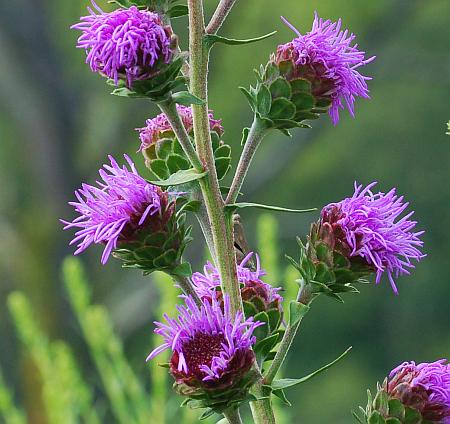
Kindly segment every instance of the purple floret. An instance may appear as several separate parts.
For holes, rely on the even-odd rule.
[[[450,365],[446,359],[442,359],[432,363],[425,363],[417,364],[414,362],[404,362],[392,371],[389,376],[388,385],[388,391],[392,396],[397,397],[406,404],[414,407],[420,410],[424,419],[434,423],[445,424],[450,424]]]
[[[254,359],[251,347],[256,340],[252,334],[255,328],[263,324],[249,319],[245,319],[241,311],[232,316],[228,295],[224,299],[223,307],[214,297],[209,300],[205,300],[200,308],[195,303],[191,297],[185,297],[185,305],[176,307],[179,313],[177,320],[164,315],[166,323],[156,322],[157,328],[154,332],[164,337],[164,343],[151,352],[147,359],[152,359],[162,352],[168,349],[172,349],[171,370],[177,380],[185,380],[186,384],[193,379],[204,382],[217,382],[225,375],[233,374],[242,375],[242,371],[248,371]],[[233,369],[237,365],[242,369]]]
[[[65,225],[64,229],[79,228],[70,244],[78,243],[75,255],[81,253],[93,243],[106,244],[101,260],[102,264],[106,263],[111,253],[116,247],[125,230],[145,225],[146,219],[159,213],[161,209],[161,200],[163,193],[159,188],[149,183],[138,174],[134,164],[128,156],[124,155],[130,169],[125,166],[120,167],[113,157],[109,155],[110,165],[105,165],[99,172],[102,181],[97,181],[97,186],[83,184],[81,189],[75,191],[78,202],[70,202],[79,216],[71,222],[61,220]]]
[[[323,80],[330,83],[330,91],[321,95],[332,97],[332,103],[329,113],[333,123],[337,124],[339,120],[339,109],[344,109],[344,101],[352,117],[354,114],[354,101],[357,96],[369,98],[368,89],[366,81],[372,79],[357,72],[359,68],[371,62],[375,57],[365,58],[365,52],[359,50],[358,45],[354,43],[355,35],[346,30],[341,29],[341,18],[336,22],[319,18],[316,11],[312,30],[303,35],[293,26],[282,17],[283,21],[299,36],[289,43],[279,46],[277,50],[277,60],[291,59],[297,67],[311,66],[316,74],[316,78]]]
[[[382,274],[386,272],[394,292],[398,293],[394,279],[403,274],[409,274],[409,269],[414,268],[413,260],[418,261],[425,256],[420,249],[423,245],[423,241],[419,238],[425,231],[413,231],[417,222],[410,219],[414,212],[410,212],[401,217],[409,204],[403,201],[403,196],[397,196],[395,188],[391,190],[387,194],[380,192],[374,194],[371,190],[377,183],[373,182],[365,188],[355,182],[355,192],[352,197],[328,205],[323,208],[321,215],[322,222],[332,222],[333,229],[336,234],[342,233],[350,252],[350,256],[360,256],[369,264],[376,268],[376,284],[380,281]]]
[[[87,53],[86,63],[90,65],[91,70],[105,75],[113,80],[116,86],[121,78],[125,78],[128,86],[132,85],[134,81],[146,79],[152,76],[155,72],[154,66],[160,61],[167,63],[171,61],[173,54],[171,47],[171,31],[163,25],[161,18],[155,13],[145,10],[139,10],[136,6],[132,6],[128,9],[118,9],[109,13],[104,12],[92,1],[93,6],[96,11],[88,8],[90,15],[81,17],[79,22],[70,28],[82,31],[76,47],[85,49]]]
[[[282,297],[278,293],[282,288],[275,288],[261,280],[262,276],[266,275],[265,271],[261,269],[259,256],[255,254],[256,260],[256,270],[253,270],[246,266],[249,261],[254,254],[250,252],[237,267],[237,274],[239,283],[245,286],[257,283],[259,287],[264,288],[267,295],[267,299],[268,303],[272,302],[276,300],[282,301]],[[192,282],[196,291],[200,297],[206,297],[211,296],[211,293],[216,291],[217,288],[221,286],[220,274],[218,270],[211,262],[207,262],[203,269],[203,273],[197,272],[192,275]]]

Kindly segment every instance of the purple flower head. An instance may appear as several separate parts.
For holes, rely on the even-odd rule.
[[[69,203],[79,215],[72,222],[62,221],[65,225],[64,229],[79,228],[70,244],[78,243],[75,255],[81,253],[93,243],[106,244],[101,260],[102,264],[106,263],[111,253],[121,241],[125,242],[131,239],[139,229],[149,226],[157,216],[167,209],[168,199],[168,194],[156,186],[150,184],[138,174],[134,164],[128,156],[124,155],[130,169],[126,166],[120,167],[113,157],[109,156],[111,165],[104,165],[99,172],[101,179],[96,186],[85,184],[75,192],[78,201]]]
[[[171,39],[172,33],[170,28],[164,26],[160,17],[155,13],[145,10],[139,10],[136,6],[132,6],[128,9],[118,9],[109,13],[104,12],[92,1],[95,11],[88,7],[90,15],[81,17],[80,22],[70,28],[82,31],[76,47],[85,49],[87,53],[86,61],[93,72],[98,72],[114,80],[116,86],[120,79],[126,79],[127,85],[131,87],[134,81],[148,79],[157,72],[156,65],[160,63],[168,63],[172,60],[173,52]]]
[[[415,362],[405,362],[393,370],[390,374],[388,379],[387,388],[389,395],[400,400],[405,405],[416,409],[420,411],[424,420],[438,424],[450,424],[450,364],[444,359],[431,363],[423,363],[416,365]]]
[[[185,297],[185,305],[176,307],[179,313],[178,319],[172,319],[164,315],[166,323],[156,322],[157,328],[154,332],[164,337],[164,343],[151,352],[147,359],[152,359],[165,350],[171,349],[173,353],[170,363],[172,373],[178,383],[182,383],[196,387],[200,384],[204,388],[228,387],[236,382],[249,371],[254,361],[254,354],[251,348],[256,340],[252,334],[255,328],[263,323],[254,322],[252,318],[245,320],[241,311],[233,316],[230,309],[229,297],[225,295],[224,300],[224,306],[214,297],[209,301],[204,301],[200,309],[190,296]]]
[[[420,249],[424,243],[419,238],[425,231],[413,232],[417,222],[410,219],[414,212],[409,212],[405,216],[400,217],[409,205],[403,201],[403,196],[396,196],[396,189],[393,189],[386,194],[381,192],[374,193],[370,190],[375,186],[376,182],[371,183],[365,188],[355,182],[355,191],[352,197],[325,206],[322,211],[320,225],[328,228],[333,234],[337,244],[333,247],[349,258],[359,256],[376,269],[376,283],[378,284],[383,273],[386,272],[394,292],[399,293],[393,279],[403,274],[409,274],[409,269],[414,267],[413,260],[418,261],[425,256]]]
[[[334,22],[320,18],[316,11],[312,30],[303,35],[293,26],[283,18],[284,22],[297,34],[297,38],[286,44],[279,46],[276,53],[276,62],[291,61],[294,66],[294,78],[300,77],[309,80],[312,86],[312,94],[319,97],[331,97],[332,102],[329,113],[334,126],[339,122],[339,109],[344,109],[344,101],[352,117],[354,114],[354,101],[357,96],[369,98],[367,85],[366,81],[372,79],[359,73],[358,68],[371,62],[375,57],[365,58],[365,53],[359,50],[357,44],[354,44],[355,36],[347,30],[341,30],[341,20]]]
[[[261,268],[259,256],[255,254],[256,260],[256,269],[254,270],[246,266],[253,255],[252,252],[247,255],[237,267],[238,282],[242,285],[241,294],[244,301],[250,301],[252,297],[256,296],[262,300],[264,304],[272,304],[275,302],[277,306],[281,306],[282,298],[278,293],[282,288],[275,288],[260,279],[267,273]],[[204,273],[197,272],[193,274],[192,281],[195,288],[200,297],[211,297],[212,293],[215,293],[220,297],[220,293],[216,293],[219,286],[220,288],[221,283],[219,271],[209,261],[203,268]]]
[[[136,129],[139,131],[141,143],[140,152],[166,136],[173,136],[173,132],[170,124],[165,114],[161,113],[154,118],[146,120],[146,127]],[[193,134],[193,120],[191,107],[181,106],[183,105],[176,105],[178,112],[186,129],[189,134]],[[212,111],[210,111],[208,115],[210,127],[211,131],[215,131],[220,137],[224,131],[220,120],[214,119]]]

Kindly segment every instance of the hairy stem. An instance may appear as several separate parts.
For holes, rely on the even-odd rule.
[[[237,0],[221,0],[212,17],[206,29],[206,33],[211,34],[215,34],[219,29],[222,25],[236,1]]]
[[[243,424],[240,414],[239,409],[233,408],[231,408],[223,412],[224,417],[227,419],[229,424]]]
[[[171,275],[177,284],[181,289],[185,295],[190,296],[194,299],[198,306],[199,306],[203,305],[197,293],[194,288],[190,279],[186,277],[178,275]]]
[[[231,222],[231,217],[227,218],[224,212],[224,204],[219,187],[212,148],[208,114],[207,89],[208,58],[209,52],[203,41],[205,32],[202,0],[188,0],[189,16],[190,50],[190,89],[191,93],[204,101],[203,105],[192,105],[196,150],[204,167],[209,171],[206,177],[199,181],[210,222],[218,268],[221,278],[223,292],[229,294],[231,307],[233,314],[242,309],[242,302],[237,278]]]
[[[240,158],[226,201],[227,204],[234,203],[236,200],[242,187],[244,180],[246,176],[252,160],[262,140],[269,131],[262,121],[255,116]]]
[[[172,99],[161,102],[157,104],[161,110],[166,116],[184,152],[188,158],[192,165],[197,171],[202,172],[203,170],[203,166],[192,143],[188,134],[178,113],[175,102],[174,103]]]
[[[301,319],[293,326],[288,325],[284,335],[274,359],[265,375],[264,379],[267,384],[271,383],[275,377],[278,371],[284,362],[295,337],[300,326],[302,320]],[[297,301],[306,305],[310,303],[312,298],[311,295],[310,288],[302,282],[297,298]]]
[[[275,424],[276,422],[270,397],[270,395],[263,386],[261,382],[254,385],[252,389],[252,394],[259,398],[264,397],[268,398],[263,400],[258,401],[250,402],[250,405],[254,421],[255,424]]]

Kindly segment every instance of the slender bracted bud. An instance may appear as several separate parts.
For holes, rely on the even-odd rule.
[[[146,121],[146,126],[138,129],[141,143],[139,151],[144,155],[146,166],[159,178],[163,180],[168,178],[172,174],[180,170],[190,169],[191,165],[175,135],[169,122],[165,114],[161,113],[155,117]],[[222,180],[231,167],[231,147],[221,140],[224,130],[221,124],[221,120],[215,119],[211,110],[208,115],[210,127],[213,150],[218,180]],[[191,107],[177,105],[177,110],[186,130],[194,144],[193,120]]]
[[[318,118],[321,113],[329,112],[333,124],[337,124],[340,110],[346,105],[350,113],[354,117],[354,101],[357,96],[368,98],[367,77],[360,74],[357,69],[372,61],[374,57],[365,59],[365,53],[359,50],[354,42],[355,36],[347,31],[341,30],[341,20],[334,22],[319,18],[316,12],[312,30],[303,35],[283,18],[283,21],[298,35],[291,42],[279,46],[266,66],[262,66],[258,74],[258,82],[256,88],[251,87],[250,91],[244,90],[255,113],[266,123],[267,127],[285,130],[296,127],[305,127],[304,121]]]
[[[92,8],[88,8],[90,15],[81,17],[80,22],[70,27],[83,32],[78,39],[77,47],[85,50],[87,55],[86,62],[90,67],[92,71],[107,77],[110,84],[117,87],[112,94],[134,97],[148,97],[158,101],[167,97],[171,89],[183,83],[184,79],[178,75],[184,60],[178,53],[178,41],[170,26],[164,24],[163,19],[157,14],[146,9],[140,9],[134,5],[129,8],[120,8],[111,12],[105,12],[92,0]]]
[[[414,267],[413,261],[418,261],[425,256],[421,251],[423,242],[420,238],[424,231],[414,231],[417,222],[410,219],[414,212],[401,216],[408,206],[403,200],[403,196],[397,196],[395,188],[385,194],[381,192],[375,193],[370,190],[377,184],[375,182],[365,187],[355,184],[355,191],[352,197],[323,207],[319,221],[312,225],[307,245],[302,251],[302,257],[297,265],[301,270],[305,280],[313,284],[317,292],[324,292],[334,297],[340,292],[357,291],[352,284],[365,281],[368,276],[376,273],[376,283],[379,283],[383,274],[387,274],[393,290],[398,294],[395,279],[403,274],[409,274],[409,270]]]
[[[425,363],[405,362],[394,369],[385,380],[382,385],[378,385],[376,397],[372,400],[369,391],[369,401],[363,416],[368,423],[393,424],[450,424],[450,366],[447,360],[443,359],[432,363]]]
[[[146,274],[156,270],[165,270],[169,273],[181,264],[181,256],[186,245],[190,240],[190,229],[184,225],[185,216],[176,214],[176,194],[168,193],[149,183],[139,175],[132,160],[125,154],[130,170],[125,166],[121,167],[110,155],[110,165],[105,165],[99,172],[102,181],[95,186],[83,184],[81,189],[76,191],[77,202],[70,202],[79,216],[70,222],[62,221],[65,225],[64,229],[75,228],[79,229],[70,244],[77,244],[76,254],[83,252],[92,244],[101,244],[105,245],[101,261],[104,265],[111,254],[123,261],[124,266],[142,269]]]
[[[219,413],[226,409],[231,405],[235,406],[247,398],[249,388],[254,382],[257,376],[252,369],[255,359],[255,355],[251,348],[256,340],[252,333],[261,323],[255,322],[253,318],[245,319],[240,311],[234,317],[230,309],[229,297],[226,295],[221,303],[214,296],[208,300],[204,300],[200,308],[188,295],[185,299],[185,305],[177,307],[179,314],[178,319],[172,319],[165,315],[166,323],[156,322],[157,328],[154,332],[164,337],[164,343],[151,352],[147,359],[152,359],[165,350],[170,349],[172,353],[169,365],[171,373],[175,379],[175,390],[190,399],[201,401],[201,407],[210,408]]]

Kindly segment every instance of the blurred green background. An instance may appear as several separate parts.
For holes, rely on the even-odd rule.
[[[237,47],[221,46],[214,48],[211,65],[210,105],[226,127],[225,139],[234,149],[234,160],[238,158],[242,127],[251,123],[251,112],[237,86],[253,83],[253,68],[265,62],[277,44],[289,41],[293,35],[277,17],[286,16],[302,33],[310,28],[315,8],[322,17],[343,18],[344,25],[357,34],[360,47],[378,58],[363,71],[375,79],[370,82],[371,100],[357,100],[355,120],[344,111],[336,128],[323,116],[310,130],[297,130],[291,140],[274,132],[261,146],[244,188],[246,200],[292,207],[318,207],[351,194],[354,179],[364,184],[376,180],[383,191],[395,186],[410,201],[423,230],[427,256],[411,276],[399,279],[400,297],[393,294],[387,280],[378,286],[364,286],[359,296],[347,296],[344,306],[321,298],[309,313],[289,358],[285,375],[298,378],[331,360],[352,344],[352,354],[325,374],[287,393],[294,406],[284,415],[284,423],[351,423],[350,409],[365,403],[365,390],[384,377],[393,366],[405,360],[427,361],[450,356],[449,272],[450,206],[450,138],[445,135],[445,124],[450,118],[450,2],[446,0],[346,0],[297,1],[239,0],[221,34],[243,39],[278,30],[277,36],[254,45]],[[100,248],[92,248],[82,256],[94,302],[106,306],[91,311],[90,334],[101,333],[112,357],[110,369],[101,351],[93,352],[80,323],[80,310],[76,318],[61,276],[62,259],[72,252],[67,246],[72,234],[63,231],[57,219],[74,215],[68,204],[81,181],[93,181],[108,153],[118,157],[125,151],[139,162],[137,128],[158,112],[149,102],[112,97],[101,78],[91,73],[84,63],[84,52],[74,48],[78,33],[67,28],[85,13],[86,1],[20,0],[0,2],[0,341],[0,367],[12,398],[0,388],[0,409],[11,411],[7,422],[25,422],[10,400],[27,412],[28,423],[67,422],[105,422],[143,422],[138,418],[119,418],[121,383],[128,385],[132,405],[142,405],[144,422],[164,423],[156,414],[168,406],[167,420],[177,415],[175,395],[166,400],[164,375],[143,362],[153,343],[153,323],[169,296],[161,277],[142,278],[137,271],[122,271],[117,261],[100,266]],[[315,215],[277,215],[272,219],[255,211],[242,214],[252,247],[261,249],[270,273],[265,280],[279,286],[294,284],[286,279],[284,253],[296,255],[295,235],[304,235]],[[198,236],[187,253],[197,270],[202,266],[204,243]],[[34,317],[27,317],[26,301],[17,294],[9,302],[15,321],[6,305],[9,292],[21,290],[31,302]],[[186,46],[186,18],[174,22],[182,44]],[[110,320],[125,349],[122,357],[119,342],[105,329]],[[85,383],[70,373],[75,360]],[[68,344],[47,344],[44,334],[51,340],[61,339]],[[210,15],[217,2],[205,0]],[[19,324],[26,349],[17,335],[16,320]],[[184,414],[184,422],[193,422],[196,414]],[[137,387],[153,392],[148,398]],[[101,382],[110,380],[109,389]]]

